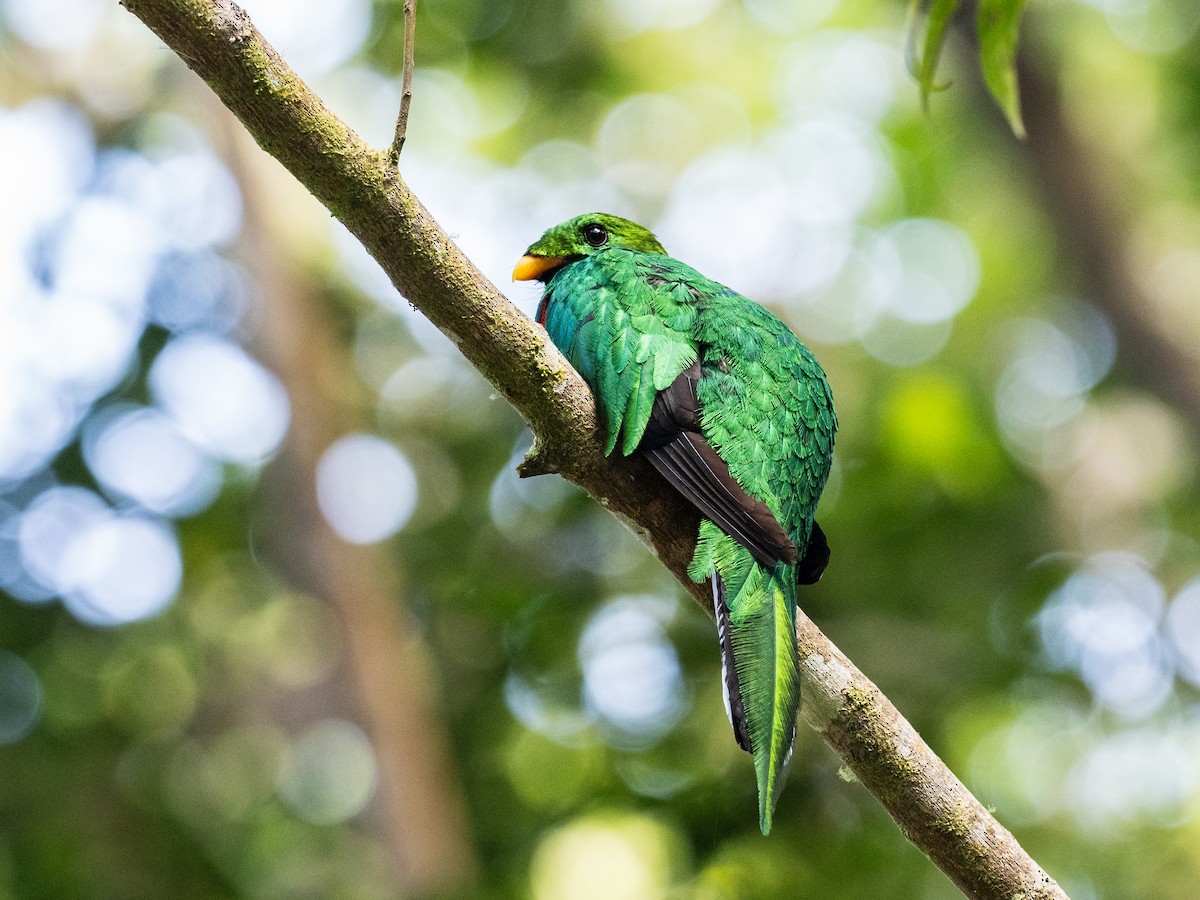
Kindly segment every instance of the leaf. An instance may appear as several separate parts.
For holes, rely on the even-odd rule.
[[[928,110],[929,95],[945,88],[935,84],[936,71],[949,24],[958,8],[960,0],[930,0],[923,44],[919,57],[916,50],[919,39],[919,28],[917,18],[923,5],[922,0],[912,0],[909,9],[909,65],[920,86],[922,105]]]
[[[1020,17],[1026,0],[979,0],[977,24],[982,71],[987,86],[1005,114],[1014,133],[1021,138],[1025,137],[1025,129],[1022,121],[1015,63]]]

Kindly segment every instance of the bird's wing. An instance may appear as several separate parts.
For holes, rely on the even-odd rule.
[[[548,286],[539,317],[553,340],[589,384],[597,400],[606,430],[606,453],[612,453],[620,438],[622,451],[626,456],[638,448],[650,418],[656,394],[671,384],[678,374],[697,358],[685,322],[695,315],[690,306],[691,296],[679,296],[680,286],[655,280],[647,255],[612,250],[603,260],[585,259],[566,268]]]
[[[701,376],[700,362],[695,361],[685,368],[670,385],[656,394],[640,448],[657,470],[707,518],[749,550],[756,560],[767,566],[798,561],[796,549],[786,532],[766,503],[749,495],[731,474],[728,465],[701,433],[696,384]]]

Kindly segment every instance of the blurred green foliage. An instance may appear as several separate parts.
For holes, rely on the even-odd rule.
[[[74,416],[38,463],[0,482],[0,897],[396,897],[396,836],[381,808],[345,622],[304,569],[293,497],[311,491],[283,449],[243,455],[199,442],[218,473],[215,493],[189,509],[151,509],[114,472],[99,436],[123,403],[172,410],[159,361],[196,332],[259,349],[271,326],[257,300],[282,273],[260,264],[262,242],[335,324],[336,365],[356,373],[350,395],[290,396],[291,405],[334,403],[393,445],[417,475],[417,508],[383,547],[401,577],[395,601],[431,652],[433,694],[466,802],[481,874],[463,896],[561,898],[954,897],[955,892],[812,733],[802,732],[771,839],[757,835],[752,771],[725,723],[713,627],[620,523],[553,475],[522,483],[513,470],[528,440],[516,415],[377,276],[309,198],[237,153],[226,123],[176,61],[124,11],[78,0],[77,26],[41,22],[31,5],[9,4],[0,20],[2,128],[48,97],[71,109],[91,138],[72,194],[3,265],[30,275],[4,284],[64,284],[65,237],[86,201],[183,211],[182,235],[204,231],[222,176],[165,178],[148,198],[127,188],[158,164],[203,157],[237,178],[241,206],[271,210],[189,247],[183,237],[155,258],[129,351],[89,395],[71,381]],[[874,0],[650,2],[424,0],[418,5],[417,76],[403,173],[431,210],[497,280],[542,228],[593,205],[646,220],[677,255],[774,306],[810,342],[830,373],[843,428],[821,518],[834,552],[825,580],[802,595],[806,611],[904,712],[931,745],[1075,898],[1192,897],[1199,879],[1200,488],[1195,473],[1197,423],[1142,377],[1155,347],[1134,341],[1086,295],[1074,233],[1046,205],[1036,161],[1013,137],[974,75],[976,50],[952,30],[938,72],[953,84],[924,115],[918,85],[904,73],[904,9]],[[1197,19],[1189,2],[1037,4],[1035,60],[1062,81],[1067,119],[1088,155],[1072,158],[1113,202],[1118,248],[1152,306],[1136,310],[1200,365]],[[84,582],[39,584],[32,559],[61,537],[22,536],[38,498],[66,485],[87,488],[121,521],[141,515],[175,540],[183,579],[155,608],[106,621],[85,603],[112,597]],[[320,10],[248,4],[251,15],[330,104],[382,147],[390,140],[401,40],[401,3],[344,0],[314,39],[301,25]],[[23,390],[104,337],[66,319],[23,332],[42,341],[4,376]],[[1016,119],[1005,53],[983,40],[986,84]],[[0,430],[0,450],[41,431],[10,418]],[[4,164],[45,193],[28,160]]]

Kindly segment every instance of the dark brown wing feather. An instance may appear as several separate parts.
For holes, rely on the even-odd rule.
[[[798,554],[787,533],[764,502],[750,496],[733,477],[726,463],[701,434],[696,384],[702,375],[700,365],[698,361],[683,371],[670,386],[656,396],[647,428],[639,447],[658,471],[704,515],[749,550],[760,563],[771,567],[780,562],[797,563]]]

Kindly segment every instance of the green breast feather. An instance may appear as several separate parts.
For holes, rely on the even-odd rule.
[[[546,283],[537,319],[593,390],[606,432],[606,452],[643,453],[661,474],[704,515],[689,575],[711,585],[723,666],[726,704],[738,743],[753,755],[760,802],[760,827],[768,834],[794,740],[800,697],[795,627],[797,584],[817,581],[829,558],[828,544],[813,515],[831,465],[836,421],[831,393],[823,371],[807,347],[771,312],[665,254],[657,239],[642,226],[607,214],[588,214],[551,229],[529,248],[513,275]]]

